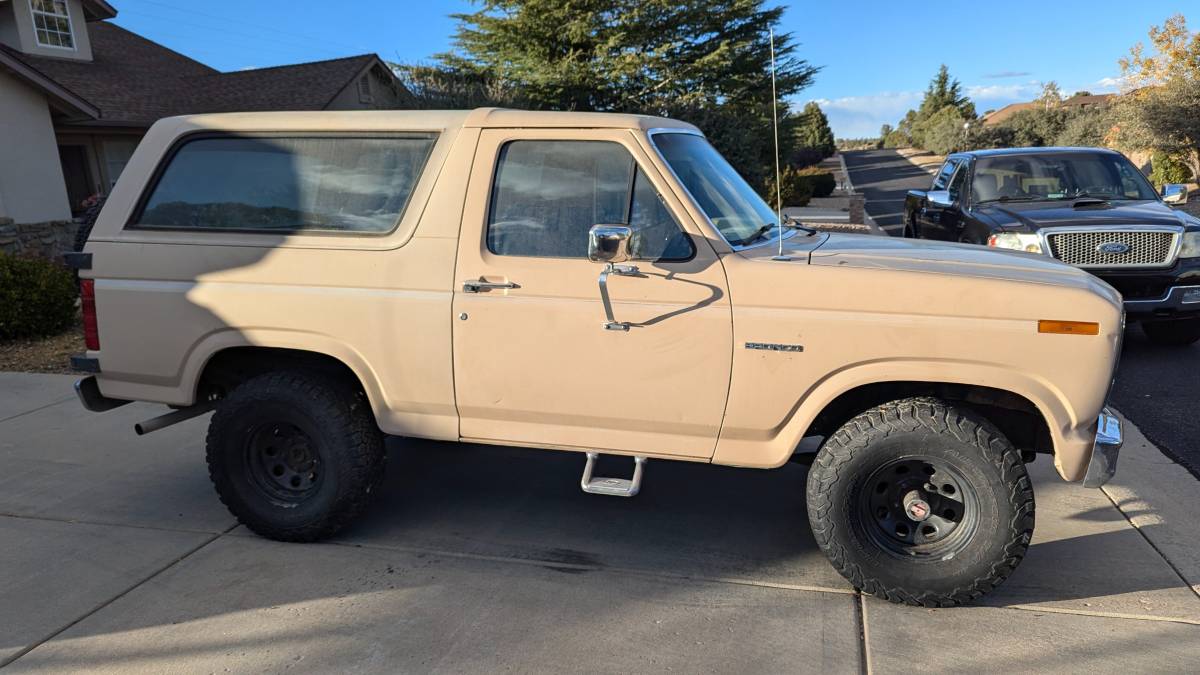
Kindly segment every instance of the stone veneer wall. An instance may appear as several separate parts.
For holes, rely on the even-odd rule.
[[[75,236],[80,224],[69,221],[56,221],[40,223],[16,224],[9,218],[0,218],[0,252],[10,255],[38,256],[60,262],[62,254],[73,250]]]

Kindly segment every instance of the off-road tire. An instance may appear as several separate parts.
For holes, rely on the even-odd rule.
[[[919,239],[920,237],[919,231],[917,228],[915,215],[911,212],[905,212],[903,219],[903,228],[901,237],[904,238]]]
[[[995,427],[970,411],[933,398],[911,398],[887,403],[863,412],[846,423],[824,443],[809,474],[807,485],[807,507],[815,540],[836,569],[859,590],[892,602],[931,607],[955,606],[975,600],[1001,584],[1022,561],[1034,531],[1034,494],[1021,455]],[[873,489],[865,484],[878,468],[913,456],[932,457],[955,465],[978,498],[978,519],[969,537],[961,539],[962,549],[948,558],[919,559],[896,554],[873,541],[866,528],[875,524],[864,521],[855,505]]]
[[[1143,331],[1149,340],[1155,344],[1161,346],[1182,347],[1191,345],[1200,340],[1200,318],[1183,319],[1156,321],[1144,321],[1141,325]]]
[[[329,537],[360,516],[378,491],[384,474],[385,456],[383,437],[376,423],[365,395],[355,386],[337,377],[306,371],[287,371],[259,375],[241,384],[219,403],[209,427],[206,452],[210,477],[221,500],[237,519],[257,534],[280,541],[307,542]],[[250,467],[251,438],[272,424],[290,425],[311,439],[311,452],[318,457],[319,481],[313,481],[310,491],[290,501],[271,495],[254,478],[255,471]]]

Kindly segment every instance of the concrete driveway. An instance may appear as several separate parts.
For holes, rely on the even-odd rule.
[[[1031,467],[1037,479],[1038,530],[1025,564],[982,606],[941,611],[900,607],[860,596],[829,567],[811,539],[803,510],[805,469],[799,464],[768,472],[663,462],[649,464],[642,494],[630,500],[585,495],[577,488],[582,458],[562,453],[398,440],[391,443],[386,491],[367,519],[332,543],[293,546],[266,541],[235,525],[209,486],[203,459],[204,418],[138,438],[131,425],[161,410],[138,404],[100,415],[84,412],[71,395],[72,377],[0,373],[0,662],[13,670],[118,672],[449,671],[911,672],[914,668],[1138,672],[1194,669],[1200,658],[1199,584],[1200,485],[1132,431],[1121,466],[1129,480],[1101,492],[1061,483],[1043,457]]]

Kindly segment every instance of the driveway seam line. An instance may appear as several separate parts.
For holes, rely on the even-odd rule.
[[[1136,615],[1112,612],[1096,612],[1066,608],[1052,607],[1033,605],[1006,605],[1000,606],[978,605],[982,607],[991,607],[995,609],[1009,609],[1018,611],[1041,612],[1097,618],[1183,624],[1187,625],[1200,626],[1200,620],[1196,620],[1179,617],[1167,617],[1151,615]]]
[[[870,658],[869,637],[867,622],[865,598],[860,589],[856,593],[857,597],[855,603],[855,614],[858,622],[860,649],[861,667],[861,671],[867,675],[873,675],[873,670]]]
[[[86,520],[65,518],[4,512],[0,512],[0,518],[11,518],[16,519],[69,524],[77,524],[104,527],[115,527],[164,532],[194,534],[223,534],[229,531],[228,529],[218,532],[212,530],[177,528],[147,525],[130,524],[126,523]]]
[[[55,406],[69,401],[75,398],[74,396],[68,396],[63,398],[27,411],[22,412],[2,419],[0,419],[0,424]]]
[[[226,530],[212,536],[125,589],[60,628],[53,631],[44,637],[17,652],[10,657],[0,662],[0,668],[7,667],[34,650],[99,612],[204,548],[226,534],[237,526],[236,524]]]
[[[1200,598],[1200,592],[1189,581],[1182,572],[1165,554],[1131,517],[1122,510],[1118,502],[1103,485],[1100,490],[1113,505],[1123,517],[1146,542],[1162,559],[1179,578],[1186,588],[1191,591],[1194,595]]]

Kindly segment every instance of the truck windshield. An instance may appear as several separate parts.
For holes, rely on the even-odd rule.
[[[1057,153],[981,157],[976,163],[972,184],[972,200],[977,203],[1003,201],[1066,200],[1089,197],[1111,200],[1153,200],[1157,198],[1155,192],[1144,177],[1124,156],[1100,152]]]
[[[701,136],[688,133],[656,133],[651,139],[670,167],[700,208],[728,242],[734,245],[745,245],[760,239],[769,239],[776,234],[777,215],[723,157]]]

